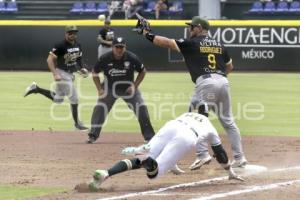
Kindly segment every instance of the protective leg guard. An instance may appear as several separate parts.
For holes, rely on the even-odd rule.
[[[212,149],[214,153],[214,156],[220,165],[226,170],[228,170],[230,166],[227,154],[222,145],[221,144],[216,146],[211,146]]]
[[[156,161],[157,160],[152,159],[154,158],[148,157],[147,159],[142,162],[142,167],[143,167],[147,170],[147,174],[148,178],[152,179],[156,177],[158,173],[158,165]]]

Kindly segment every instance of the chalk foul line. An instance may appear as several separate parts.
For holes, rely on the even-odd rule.
[[[229,176],[225,176],[221,177],[209,179],[208,179],[195,182],[187,183],[180,184],[162,188],[141,192],[130,193],[123,195],[111,197],[98,199],[96,200],[115,200],[133,197],[140,196],[151,195],[163,192],[168,190],[172,190],[180,188],[191,187],[203,184],[207,184],[219,181],[227,180]],[[239,192],[247,193],[252,192],[271,189],[283,186],[286,186],[294,184],[300,183],[300,180],[292,180],[294,181],[289,181],[285,182],[270,184],[271,185],[255,186],[250,187],[252,188],[242,190],[238,190],[220,194],[216,194],[209,196],[192,199],[195,200],[206,200],[220,198],[224,197],[225,196],[219,197],[213,195],[224,195],[226,194],[230,196],[236,195],[241,193],[237,193]],[[294,167],[285,168],[270,170],[267,171],[271,172],[279,172],[283,171],[300,170],[300,166],[296,166]],[[260,173],[261,172],[256,172],[258,173],[252,173],[248,175],[246,174],[243,176],[248,176]],[[256,190],[252,191],[254,187],[255,189]]]

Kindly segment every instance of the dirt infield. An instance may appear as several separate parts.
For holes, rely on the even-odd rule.
[[[40,197],[34,199],[66,199],[70,200],[89,199],[94,200],[109,197],[121,196],[119,199],[162,199],[166,200],[189,199],[215,199],[221,197],[221,199],[256,199],[270,199],[277,200],[286,199],[295,200],[300,198],[300,137],[277,137],[243,136],[244,149],[250,164],[268,167],[268,172],[246,176],[247,181],[243,183],[221,179],[226,175],[215,160],[200,170],[194,171],[189,171],[188,166],[193,161],[195,156],[193,152],[186,156],[179,164],[182,169],[186,170],[186,174],[178,176],[170,174],[156,180],[147,180],[144,170],[131,171],[108,179],[103,185],[103,191],[95,193],[79,193],[73,190],[76,184],[89,180],[94,170],[109,167],[118,160],[125,158],[120,155],[120,151],[123,147],[138,145],[143,142],[140,134],[113,133],[103,134],[97,143],[92,145],[85,144],[86,134],[78,132],[33,132],[0,131],[0,169],[1,173],[0,184],[6,184],[53,187],[64,187],[71,191],[56,195]],[[199,182],[192,185],[178,186],[174,189],[167,187],[185,183],[192,183]],[[222,136],[226,149],[229,149],[227,138]],[[155,192],[137,193],[150,190]],[[132,197],[123,196],[129,193]],[[211,196],[218,193],[220,196]],[[288,170],[292,167],[299,167]],[[208,179],[212,180],[204,182]]]

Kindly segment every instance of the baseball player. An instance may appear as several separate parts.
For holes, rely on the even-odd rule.
[[[107,18],[104,22],[104,27],[101,29],[100,30],[98,35],[97,40],[99,44],[98,51],[98,58],[100,58],[100,56],[112,50],[112,43],[114,36],[114,30],[110,27],[111,22],[109,18]]]
[[[93,70],[93,79],[98,92],[99,98],[98,102],[93,111],[91,122],[92,126],[89,135],[88,143],[94,143],[100,135],[100,132],[107,115],[110,111],[115,102],[120,96],[134,112],[138,119],[143,136],[145,141],[149,141],[154,135],[154,131],[149,118],[148,110],[138,88],[145,76],[146,70],[144,66],[136,55],[131,52],[126,50],[126,43],[123,37],[118,37],[113,40],[112,44],[113,46],[111,51],[101,56],[96,63]],[[105,76],[105,80],[102,85],[98,73],[103,72]],[[134,71],[139,73],[134,81]]]
[[[230,179],[234,179],[244,181],[244,179],[237,175],[235,173],[232,169],[225,150],[222,146],[220,138],[216,130],[206,116],[197,113],[189,112],[190,113],[185,113],[173,120],[166,123],[150,141],[149,143],[138,147],[128,147],[123,150],[121,154],[128,155],[132,155],[136,158],[130,159],[125,159],[118,162],[110,168],[106,170],[96,170],[94,174],[93,179],[89,184],[90,190],[98,190],[103,182],[109,177],[129,170],[138,169],[142,167],[146,169],[148,178],[152,179],[160,177],[173,167],[185,154],[197,145],[202,148],[203,151],[207,151],[207,142],[210,145],[218,162],[228,173]]]
[[[62,103],[65,96],[68,96],[71,104],[71,109],[75,128],[79,130],[85,130],[89,129],[81,123],[78,118],[78,97],[77,92],[74,85],[74,80],[75,76],[73,74],[74,72],[78,72],[84,77],[88,77],[88,71],[83,67],[82,62],[82,52],[81,45],[77,41],[77,36],[78,30],[76,26],[65,26],[65,39],[55,45],[53,49],[50,52],[47,59],[48,66],[53,75],[56,85],[55,92],[45,89],[38,87],[34,81],[26,90],[24,96],[25,97],[29,95],[38,93],[43,95],[51,100],[56,103]]]
[[[140,34],[143,34],[149,41],[158,46],[168,48],[180,52],[184,56],[185,62],[190,73],[192,81],[196,84],[195,91],[191,101],[191,109],[200,107],[203,114],[208,116],[208,110],[211,109],[216,113],[230,140],[234,159],[233,163],[233,167],[242,167],[246,165],[247,161],[244,155],[242,148],[240,132],[234,120],[231,107],[230,90],[229,83],[227,79],[227,76],[233,68],[232,60],[227,51],[221,43],[212,38],[208,35],[209,25],[208,21],[197,16],[194,17],[190,23],[185,23],[189,26],[190,38],[188,39],[182,39],[176,40],[156,35],[150,32],[150,25],[148,21],[137,14],[139,19],[135,30]],[[200,147],[197,147],[197,158],[194,163],[189,168],[193,170],[199,168],[204,164],[208,164],[212,158],[207,151],[203,151]]]

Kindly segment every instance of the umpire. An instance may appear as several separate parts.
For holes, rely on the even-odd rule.
[[[96,63],[93,70],[93,80],[97,89],[99,97],[98,103],[94,108],[91,121],[92,127],[88,135],[89,137],[87,143],[94,143],[100,135],[101,129],[107,115],[110,111],[116,100],[120,97],[126,102],[129,108],[133,110],[138,119],[143,136],[145,141],[149,141],[155,134],[149,118],[148,110],[143,100],[140,92],[138,88],[145,76],[146,70],[141,62],[136,55],[131,52],[126,50],[126,44],[124,38],[118,37],[113,40],[113,46],[111,51],[101,56]],[[105,81],[102,85],[98,73],[103,72],[105,77]],[[139,73],[134,81],[134,71]]]
[[[74,72],[78,72],[84,77],[88,77],[88,71],[83,67],[82,62],[82,52],[81,45],[77,41],[77,36],[78,30],[76,26],[65,26],[65,39],[54,46],[54,47],[49,53],[47,60],[48,66],[53,75],[56,85],[55,92],[45,89],[38,87],[36,83],[34,82],[27,88],[24,97],[29,95],[38,93],[43,95],[51,100],[56,103],[61,103],[64,101],[64,97],[68,95],[71,105],[71,109],[75,128],[79,130],[85,130],[89,129],[81,123],[78,118],[78,95],[74,83],[75,76],[73,74]]]
[[[235,167],[243,167],[247,162],[242,149],[240,132],[234,120],[231,107],[230,90],[229,83],[226,77],[228,73],[230,73],[233,68],[232,60],[223,45],[208,35],[209,25],[208,21],[197,16],[195,16],[190,23],[185,23],[189,26],[190,38],[188,39],[182,39],[176,40],[152,34],[150,31],[150,27],[146,20],[140,17],[136,27],[139,33],[145,35],[145,37],[156,45],[174,50],[179,52],[184,56],[185,62],[190,73],[192,81],[196,84],[195,91],[191,101],[190,109],[201,109],[203,115],[208,115],[208,108],[212,109],[217,115],[222,125],[226,131],[230,141],[234,158],[233,165]],[[197,147],[197,158],[194,163],[189,168],[193,170],[199,168],[204,164],[211,162],[211,157],[207,151],[205,152],[200,151],[201,147]]]

